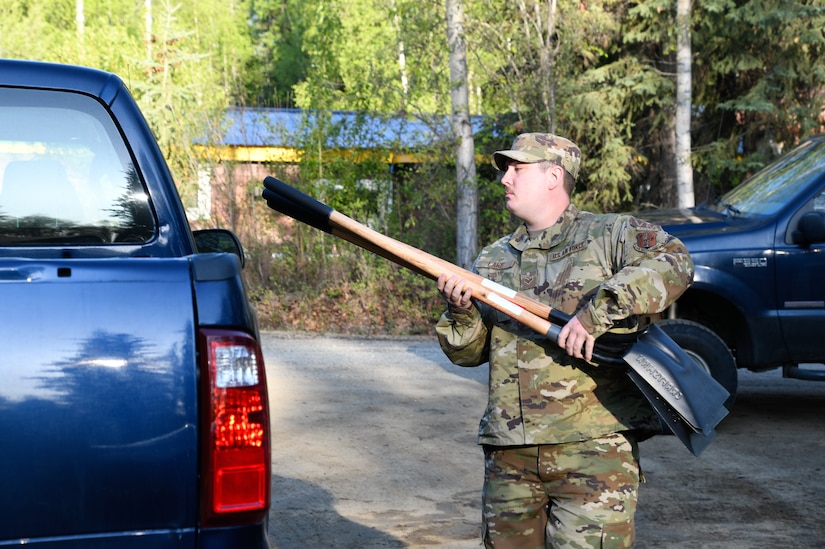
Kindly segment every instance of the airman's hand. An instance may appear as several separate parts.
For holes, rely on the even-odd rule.
[[[595,343],[595,338],[589,333],[586,330],[577,317],[573,316],[569,322],[562,328],[558,338],[558,344],[561,348],[565,349],[568,354],[576,358],[583,358],[589,361],[592,360],[592,355]]]
[[[446,273],[442,273],[437,280],[437,285],[438,289],[447,301],[449,305],[457,309],[468,310],[472,307],[472,289],[466,287],[466,280],[455,275],[450,276]]]

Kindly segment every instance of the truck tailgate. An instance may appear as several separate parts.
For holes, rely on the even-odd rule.
[[[74,538],[79,546],[98,547],[100,538],[130,538],[126,545],[160,547],[193,547],[197,513],[198,461],[196,334],[190,265],[186,258],[170,259],[141,258],[127,259],[21,260],[0,258],[0,292],[2,352],[0,356],[0,444],[16,451],[0,451],[0,543],[25,537],[32,541]],[[87,532],[95,532],[96,542],[83,541]]]

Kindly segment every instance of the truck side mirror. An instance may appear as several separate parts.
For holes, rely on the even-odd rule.
[[[242,267],[245,265],[245,256],[241,242],[233,232],[226,229],[206,229],[193,231],[194,238],[197,249],[197,253],[232,253],[238,256]]]
[[[799,220],[797,227],[792,233],[793,243],[803,245],[821,242],[825,242],[825,217],[824,213],[812,211],[804,214]]]

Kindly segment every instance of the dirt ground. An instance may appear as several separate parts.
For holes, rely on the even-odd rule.
[[[486,397],[486,367],[463,369],[446,361],[434,338],[373,339],[266,333],[263,338],[272,410],[273,458],[272,509],[269,522],[271,543],[274,549],[435,547],[454,549],[479,548],[479,504],[482,475],[481,451],[474,438]],[[825,524],[821,516],[825,501],[825,383],[782,379],[778,371],[765,373],[740,373],[740,391],[731,415],[720,424],[718,437],[700,457],[693,456],[673,436],[660,436],[641,443],[642,467],[648,481],[641,487],[637,517],[637,548],[792,548],[825,547]]]

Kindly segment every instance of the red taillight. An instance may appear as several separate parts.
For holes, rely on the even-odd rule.
[[[269,508],[271,471],[267,393],[264,365],[259,344],[245,333],[213,329],[202,329],[200,335],[201,369],[203,378],[202,473],[203,501],[202,510],[202,526],[209,526],[257,522],[263,518]]]

